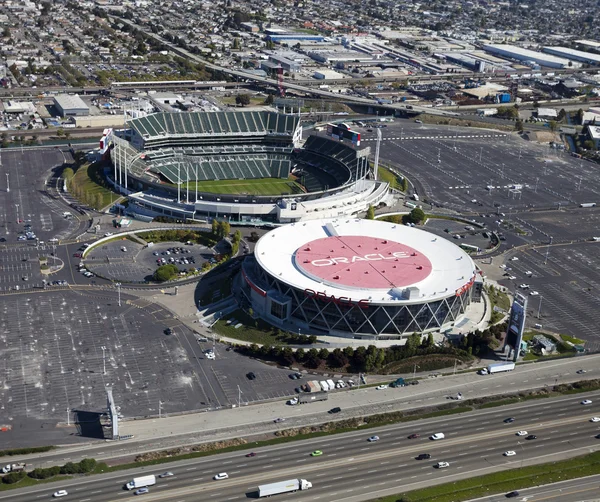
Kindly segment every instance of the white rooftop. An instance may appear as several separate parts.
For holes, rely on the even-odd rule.
[[[258,241],[254,254],[258,263],[267,273],[294,288],[346,298],[352,301],[368,300],[373,303],[393,304],[422,303],[453,296],[461,288],[469,283],[476,273],[476,267],[468,254],[452,242],[420,229],[380,221],[342,218],[334,220],[317,220],[286,225],[269,232]]]

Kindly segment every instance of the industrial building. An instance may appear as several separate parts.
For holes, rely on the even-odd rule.
[[[507,58],[520,61],[534,68],[537,65],[553,68],[558,68],[579,67],[580,63],[574,63],[568,59],[563,58],[540,52],[509,45],[499,44],[488,44],[483,46],[484,51]]]
[[[567,58],[571,60],[593,65],[596,66],[600,65],[600,54],[595,54],[587,52],[577,50],[565,47],[543,47],[543,52],[554,55]]]
[[[77,95],[72,95],[64,94],[62,95],[58,95],[54,97],[54,104],[57,109],[59,114],[64,117],[71,116],[84,116],[89,115],[89,106]]]

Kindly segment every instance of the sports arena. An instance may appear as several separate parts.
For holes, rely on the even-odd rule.
[[[300,116],[267,111],[222,112],[158,113],[131,119],[124,130],[106,130],[101,141],[102,152],[108,152],[113,165],[109,177],[119,191],[129,196],[128,212],[133,215],[164,216],[180,219],[206,220],[212,218],[226,218],[235,224],[285,223],[355,214],[366,210],[368,206],[389,203],[389,184],[372,179],[368,160],[370,148],[357,149],[350,144],[312,134],[303,142]]]
[[[282,226],[264,235],[258,242],[253,256],[245,259],[242,269],[244,295],[254,311],[270,323],[291,331],[364,339],[399,339],[414,332],[444,331],[460,321],[471,301],[480,301],[482,280],[468,254],[450,241],[416,228],[379,221],[341,218],[303,222]]]

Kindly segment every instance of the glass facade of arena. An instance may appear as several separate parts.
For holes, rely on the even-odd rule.
[[[460,295],[455,295],[433,301],[413,304],[383,305],[368,302],[360,303],[349,303],[315,297],[315,295],[289,286],[279,279],[269,275],[259,266],[253,258],[249,256],[243,264],[248,297],[251,298],[250,290],[252,284],[267,292],[269,296],[273,294],[291,299],[289,315],[285,321],[292,324],[297,323],[302,326],[337,335],[355,337],[362,335],[370,335],[379,338],[399,338],[413,333],[444,329],[457,321],[471,302],[471,289]],[[278,322],[280,315],[275,319],[267,312],[267,320]],[[254,311],[260,312],[260,308],[255,308]]]

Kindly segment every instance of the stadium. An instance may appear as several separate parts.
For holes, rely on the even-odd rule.
[[[372,179],[368,160],[370,148],[356,149],[352,145],[313,134],[303,142],[300,116],[267,111],[236,111],[226,112],[158,113],[131,119],[124,130],[106,129],[100,143],[101,153],[110,155],[112,167],[109,177],[117,190],[127,195],[129,202],[127,211],[131,216],[149,217],[164,216],[179,219],[205,221],[212,218],[227,218],[230,222],[239,224],[286,223],[356,214],[366,210],[369,206],[389,203],[389,184]]]
[[[251,257],[247,257],[242,266],[243,294],[253,311],[272,324],[291,331],[360,339],[400,339],[415,332],[443,331],[458,323],[472,301],[480,301],[483,282],[471,258],[459,247],[445,239],[415,228],[380,221],[343,218],[339,219],[315,220],[282,226],[269,232],[259,240]]]

